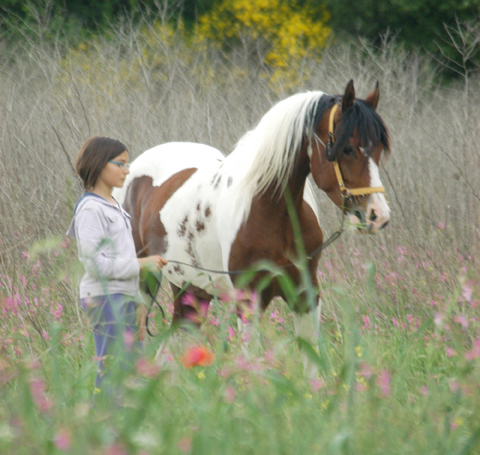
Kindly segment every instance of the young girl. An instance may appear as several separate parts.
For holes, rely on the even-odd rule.
[[[95,388],[96,393],[104,391],[109,399],[113,392],[111,382],[114,368],[105,368],[105,360],[115,360],[125,370],[134,360],[139,347],[139,342],[133,340],[136,334],[135,311],[137,303],[142,300],[139,290],[140,270],[146,268],[158,270],[168,263],[165,259],[157,255],[137,259],[131,230],[130,217],[112,196],[113,187],[122,187],[129,170],[129,156],[126,147],[120,141],[105,137],[92,137],[85,142],[78,155],[75,167],[83,182],[85,193],[75,206],[72,222],[66,234],[77,240],[79,257],[85,268],[85,273],[80,283],[80,295],[82,306],[87,313],[93,327],[95,350],[98,361]]]

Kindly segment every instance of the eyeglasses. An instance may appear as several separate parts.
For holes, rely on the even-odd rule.
[[[129,169],[131,163],[121,162],[110,160],[109,162],[117,165],[122,169]]]

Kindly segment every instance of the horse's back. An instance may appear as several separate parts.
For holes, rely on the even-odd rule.
[[[170,142],[153,147],[147,150],[140,155],[131,163],[130,172],[127,177],[123,188],[114,190],[114,195],[122,205],[129,186],[136,179],[144,176],[152,178],[152,186],[160,186],[172,176],[186,169],[198,168],[203,166],[216,165],[224,160],[224,156],[219,150],[207,145],[187,142]]]

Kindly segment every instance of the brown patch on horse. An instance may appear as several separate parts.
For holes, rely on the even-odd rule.
[[[186,233],[187,229],[188,217],[188,215],[186,215],[179,225],[178,229],[177,230],[177,235],[180,237],[184,237]]]
[[[178,264],[176,264],[173,268],[173,269],[176,273],[180,275],[184,275],[185,273],[182,267]]]
[[[171,196],[196,172],[197,168],[190,168],[180,171],[172,176],[160,186],[153,186],[152,178],[147,176],[142,176],[134,179],[129,186],[127,190],[125,200],[123,205],[125,209],[131,216],[132,232],[138,257],[144,257],[153,254],[162,254],[167,250],[168,244],[165,228],[160,218],[159,212]]]
[[[197,220],[195,225],[196,227],[197,232],[199,233],[204,230],[205,230],[205,223],[199,220]]]
[[[210,217],[211,213],[211,209],[209,205],[207,205],[207,207],[205,209],[205,216],[206,218]]]
[[[227,183],[227,187],[230,187],[231,186],[233,182],[233,178],[230,176],[229,175]]]
[[[187,239],[188,237],[187,246],[185,250],[185,251],[190,258],[193,266],[195,266],[195,267],[199,265],[198,261],[195,255],[194,246],[193,248],[194,235],[192,232],[188,232]]]
[[[280,267],[290,276],[296,285],[301,285],[301,277],[299,272],[292,262],[298,255],[295,249],[294,232],[289,218],[285,201],[276,202],[269,200],[268,196],[258,196],[253,199],[251,210],[247,221],[241,226],[231,247],[229,262],[229,270],[231,271],[247,269],[260,260],[268,260]],[[296,211],[300,223],[301,233],[307,253],[313,252],[323,241],[323,235],[314,212],[310,206],[303,199],[296,202]],[[273,280],[267,288],[263,290],[260,297],[262,310],[264,310],[275,296],[286,297],[277,281]],[[320,254],[319,252],[315,257],[309,260],[308,266],[314,287],[317,283],[316,271]],[[302,296],[296,304],[295,310],[300,312],[307,311],[305,296]],[[251,284],[253,288],[266,274],[259,273]]]

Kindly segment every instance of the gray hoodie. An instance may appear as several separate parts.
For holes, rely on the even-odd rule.
[[[85,298],[118,293],[131,296],[136,299],[140,298],[139,287],[139,278],[140,270],[136,255],[129,214],[117,203],[116,207],[103,198],[92,193],[87,193],[76,205],[73,218],[67,234],[77,240],[79,259],[83,264],[86,272],[80,283],[80,298]]]

